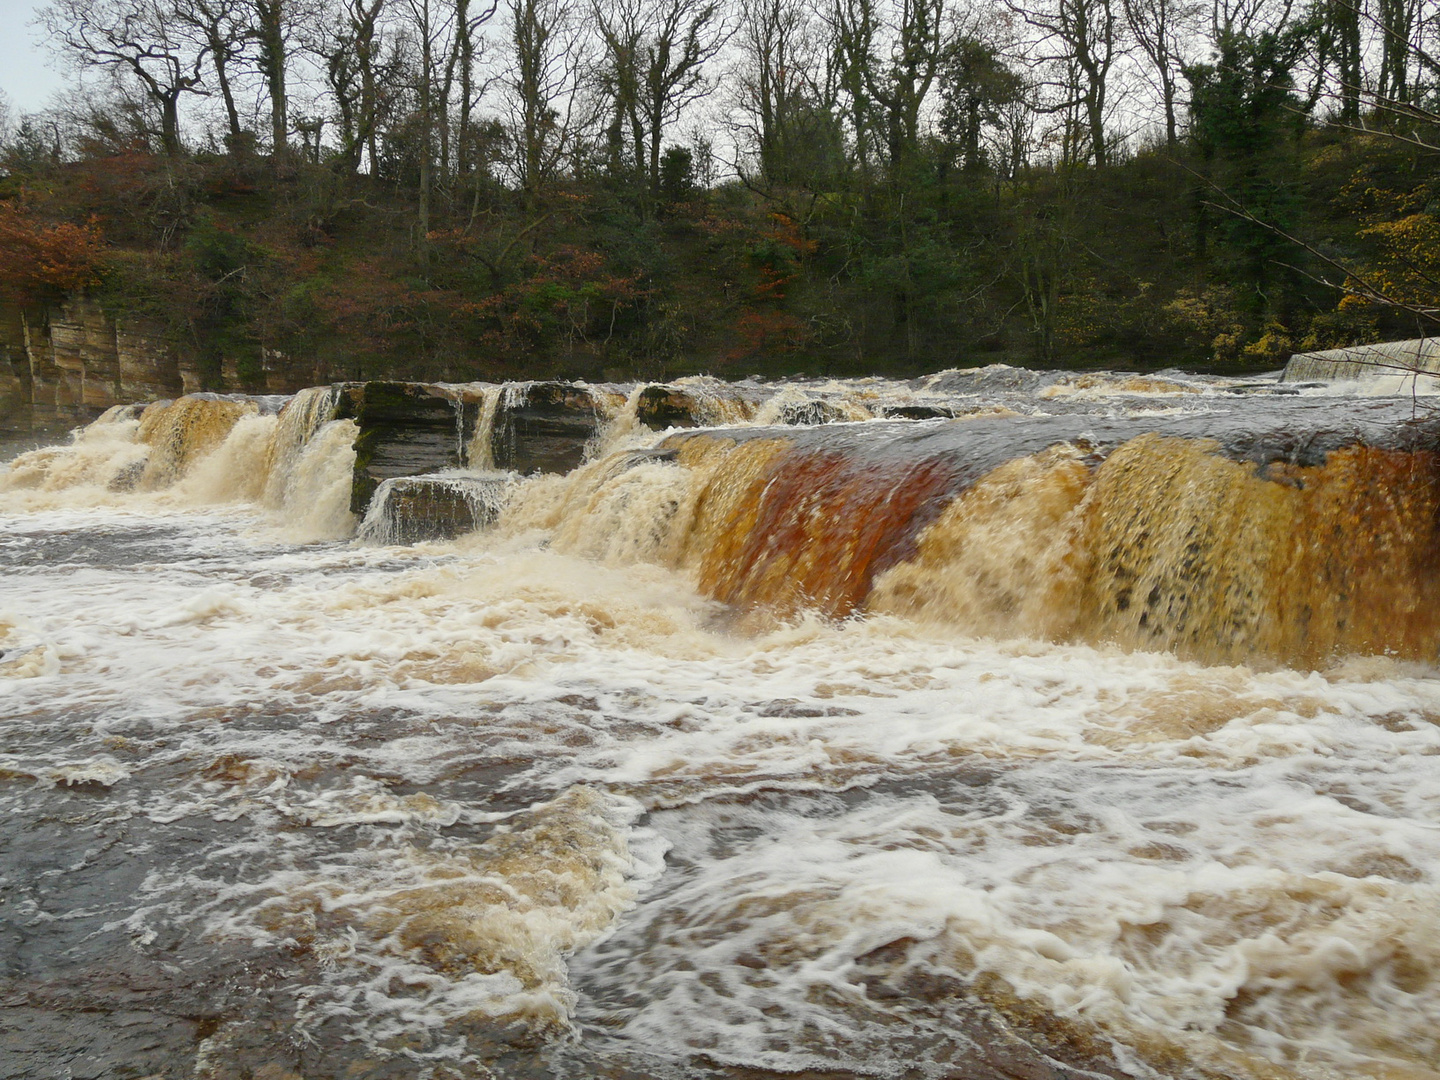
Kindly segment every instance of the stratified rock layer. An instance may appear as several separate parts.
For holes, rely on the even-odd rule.
[[[463,419],[461,403],[443,389],[428,384],[397,382],[369,382],[344,386],[337,419],[353,419],[358,427],[352,512],[363,514],[380,482],[389,478],[419,475],[463,466]]]
[[[556,382],[508,385],[496,409],[491,436],[493,462],[496,467],[526,474],[535,472],[566,473],[583,461],[586,444],[597,435],[601,421],[599,402],[590,387]]]

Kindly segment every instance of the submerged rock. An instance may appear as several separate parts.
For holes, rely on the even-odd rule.
[[[818,398],[800,401],[786,401],[780,405],[778,421],[788,426],[815,426],[839,422],[850,419],[845,410],[833,402]]]
[[[404,544],[449,539],[492,525],[498,516],[510,483],[507,477],[471,477],[460,475],[422,475],[387,479],[380,484],[357,536],[363,541],[382,544]]]
[[[911,404],[883,407],[880,411],[884,419],[924,420],[935,419],[953,419],[957,413],[954,408],[946,406],[918,405]]]
[[[142,459],[130,463],[124,466],[112,477],[107,486],[111,492],[131,492],[137,490],[145,473],[146,461]]]

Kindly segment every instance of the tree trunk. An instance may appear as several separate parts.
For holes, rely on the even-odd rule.
[[[178,107],[179,91],[165,93],[160,99],[162,128],[161,137],[164,150],[167,156],[178,157],[184,153],[180,135],[180,125],[178,117]]]
[[[377,0],[357,32],[357,55],[360,66],[361,87],[359,124],[362,131],[369,159],[370,174],[372,179],[378,174],[378,103],[375,68],[375,25],[383,4],[383,0]]]
[[[228,44],[222,41],[217,33],[212,31],[208,36],[211,54],[212,65],[215,71],[217,84],[220,90],[227,120],[229,137],[228,142],[232,155],[239,145],[242,132],[228,72],[228,64],[230,57]]]
[[[421,67],[419,93],[421,132],[419,159],[418,225],[419,234],[418,246],[423,258],[428,249],[428,236],[431,229],[431,201],[433,182],[433,83],[434,65],[429,0],[423,0],[419,6],[421,39]]]
[[[258,34],[260,45],[259,66],[265,82],[270,103],[272,148],[273,159],[278,163],[288,157],[288,106],[286,80],[285,0],[256,0],[255,8],[258,18]]]
[[[470,151],[473,85],[474,43],[468,16],[464,16],[458,21],[457,32],[460,36],[460,113],[456,139],[456,171],[458,176],[466,176],[472,167]]]

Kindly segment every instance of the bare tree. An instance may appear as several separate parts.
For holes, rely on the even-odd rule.
[[[468,128],[475,101],[474,69],[478,30],[497,10],[492,0],[404,0],[418,55],[418,68],[415,73],[416,118],[419,132],[419,159],[418,226],[422,249],[430,230],[438,166],[441,177],[447,176],[451,162],[450,103],[458,79],[461,91],[461,128]]]
[[[875,54],[880,33],[880,22],[874,0],[834,0],[827,13],[833,51],[837,59],[839,87],[848,105],[848,114],[853,142],[853,152],[862,180],[868,179],[881,127],[870,89],[873,68],[877,62]]]
[[[1382,56],[1377,90],[1382,99],[1402,105],[1410,104],[1412,85],[1409,77],[1414,64],[1415,36],[1419,20],[1420,0],[1377,0],[1378,11],[1375,18],[1380,30]]]
[[[792,184],[805,179],[818,180],[824,172],[826,151],[838,150],[838,129],[833,110],[836,104],[834,82],[827,78],[825,38],[811,8],[802,0],[743,0],[736,43],[739,56],[735,80],[737,109],[742,119],[736,127],[741,141],[755,153],[759,179],[771,184]]]
[[[334,103],[339,145],[335,161],[345,172],[358,172],[363,158],[368,154],[372,172],[378,159],[377,137],[397,65],[386,61],[384,32],[381,21],[389,0],[341,0],[336,9],[324,13],[306,36],[305,47],[316,57],[323,72],[328,91]]]
[[[898,165],[914,152],[919,143],[921,113],[927,96],[936,79],[943,53],[942,24],[945,0],[901,0],[893,28],[893,39],[884,78],[872,80],[870,88],[872,94],[885,110],[887,142],[892,166]]]
[[[419,122],[419,165],[418,224],[422,249],[430,229],[433,185],[435,108],[435,58],[438,40],[444,31],[444,21],[436,9],[439,5],[437,0],[405,0],[417,38],[419,53],[419,68],[416,79],[417,118]]]
[[[827,17],[842,66],[841,84],[850,101],[850,115],[857,157],[863,173],[868,171],[870,155],[882,144],[892,171],[908,161],[918,148],[925,102],[940,73],[945,48],[943,28],[946,0],[898,0],[883,5],[879,0],[834,0]]]
[[[1010,9],[1037,34],[1030,60],[1039,62],[1051,71],[1050,86],[1058,98],[1048,106],[1066,117],[1066,128],[1063,134],[1062,160],[1073,162],[1088,158],[1098,166],[1105,166],[1112,156],[1106,128],[1111,73],[1123,50],[1121,0],[1005,0]]]
[[[621,0],[593,8],[594,23],[604,45],[613,106],[612,143],[624,120],[629,123],[636,174],[646,181],[652,198],[660,191],[660,156],[666,130],[687,106],[709,94],[715,85],[706,67],[726,43],[732,32],[718,0],[692,4],[684,0]]]
[[[458,81],[459,114],[456,130],[455,166],[457,174],[464,175],[474,167],[472,148],[474,132],[473,114],[484,87],[476,85],[476,65],[481,53],[480,28],[496,15],[498,0],[456,0],[454,40],[446,70],[445,93],[447,102],[452,88]],[[441,160],[449,164],[448,144]]]
[[[1349,126],[1361,125],[1365,106],[1372,108],[1385,121],[1421,119],[1413,110],[1419,103],[1415,95],[1416,79],[1426,72],[1433,81],[1440,73],[1440,62],[1423,46],[1427,20],[1420,0],[1327,0],[1319,10],[1320,31],[1316,53],[1316,74],[1319,81],[1331,80],[1340,103],[1336,119]],[[1378,54],[1378,71],[1373,67]]]
[[[1013,156],[1006,146],[993,155],[984,138],[987,132],[998,135],[1006,131],[1017,106],[1026,106],[1029,89],[1022,76],[1005,61],[1000,45],[984,36],[986,28],[973,22],[961,23],[946,45],[944,61],[939,78],[939,91],[942,102],[938,119],[939,132],[950,153],[958,157],[967,171],[976,172],[992,163],[1004,169]],[[1006,133],[1003,140],[1008,144],[1010,135]]]
[[[578,6],[573,0],[508,0],[510,35],[507,45],[508,63],[502,78],[504,101],[513,152],[513,168],[527,203],[533,208],[545,184],[553,178],[588,117],[583,102],[587,69],[595,60],[585,35],[585,28]]]
[[[1144,56],[1152,72],[1163,113],[1166,145],[1172,149],[1177,146],[1179,134],[1179,111],[1178,92],[1182,82],[1183,50],[1186,43],[1196,38],[1203,8],[1199,0],[1121,0],[1125,21],[1134,42]]]
[[[1322,76],[1333,66],[1338,89],[1339,117],[1342,123],[1354,125],[1360,122],[1363,54],[1359,4],[1344,0],[1326,0],[1319,8],[1320,30],[1318,44],[1317,69]]]
[[[233,152],[240,150],[245,138],[240,120],[233,85],[232,66],[243,57],[245,48],[253,36],[245,17],[246,11],[242,0],[174,0],[174,17],[181,27],[187,28],[196,47],[207,52],[217,88],[220,92],[227,123],[227,146]]]
[[[179,31],[168,5],[157,0],[56,0],[41,12],[41,21],[53,37],[53,46],[81,68],[99,68],[123,73],[137,82],[160,120],[160,140],[166,154],[178,157],[183,151],[180,124],[180,101],[185,95],[203,93],[201,73],[208,47],[195,48]]]
[[[299,22],[299,0],[248,0],[253,33],[257,44],[255,64],[264,81],[270,105],[272,155],[278,163],[288,155],[289,120],[288,115],[288,68],[290,39]]]

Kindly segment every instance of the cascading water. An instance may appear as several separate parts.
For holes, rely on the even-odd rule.
[[[196,1076],[455,1077],[1060,1077],[1438,1080],[1440,993],[1440,679],[1440,427],[1410,401],[1190,376],[1065,375],[992,368],[900,383],[679,383],[614,390],[456,387],[412,395],[316,387],[285,404],[201,397],[105,415],[68,444],[22,455],[0,471],[0,805],[8,827],[0,842],[0,1075]],[[437,460],[436,438],[461,469],[395,476],[410,445]],[[359,445],[371,447],[371,505],[354,544]],[[495,445],[533,475],[489,473]],[[419,400],[439,434],[395,411]]]
[[[333,420],[339,399],[336,387],[305,390],[274,414],[272,400],[199,395],[141,407],[115,407],[74,435],[70,444],[21,454],[0,477],[0,492],[12,491],[11,503],[35,509],[57,509],[111,503],[174,507],[238,503],[265,508],[293,541],[343,539],[354,531],[354,519],[348,508],[356,428],[349,420]]]
[[[142,413],[136,438],[151,448],[139,486],[151,490],[167,487],[181,477],[194,463],[220,446],[240,417],[259,412],[256,403],[249,400],[194,396],[149,407]]]
[[[266,480],[263,498],[267,505],[278,508],[293,500],[293,485],[296,465],[311,440],[324,425],[336,419],[340,396],[338,388],[330,386],[308,388],[295,395],[279,413],[277,428],[270,441],[268,457],[263,470]]]
[[[386,479],[378,486],[366,514],[357,531],[357,538],[364,543],[400,545],[432,540],[449,539],[492,525],[499,517],[513,479],[506,475],[480,476],[464,473]]]
[[[60,493],[67,497],[76,492],[87,491],[96,499],[109,499],[112,489],[133,488],[143,474],[151,448],[136,438],[141,421],[118,410],[110,410],[91,425],[74,433],[70,444],[34,450],[13,461],[0,477],[0,489],[11,493],[12,501],[23,491],[35,492],[30,501],[44,501],[45,495]]]
[[[506,389],[504,385],[488,386],[483,389],[475,430],[464,450],[464,460],[469,468],[476,471],[489,471],[495,468],[492,440],[496,413]]]

